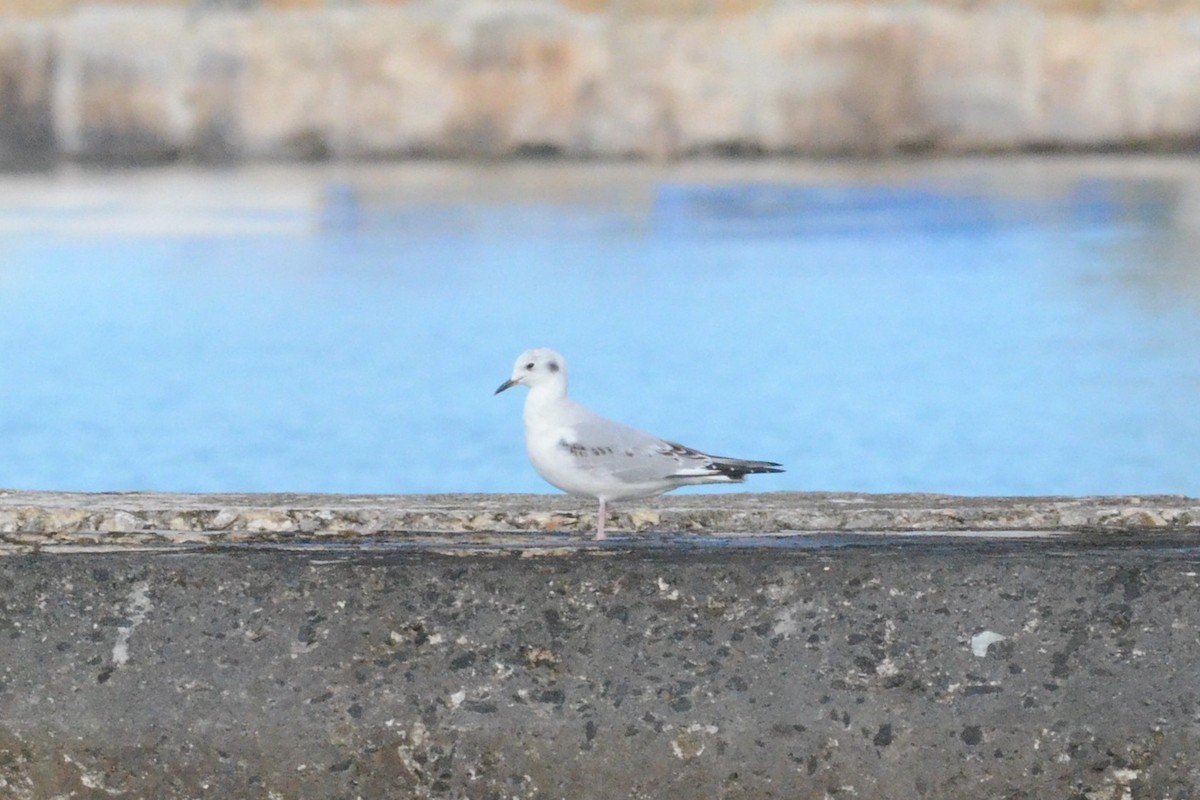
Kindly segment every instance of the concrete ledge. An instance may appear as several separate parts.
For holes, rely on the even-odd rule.
[[[592,503],[558,495],[453,495],[401,496],[262,494],[256,495],[192,495],[149,493],[91,494],[0,491],[0,545],[21,547],[246,543],[328,538],[385,540],[427,534],[474,534],[502,543],[505,535],[539,533],[587,535],[596,525]],[[672,495],[643,503],[618,505],[610,521],[616,533],[678,532],[731,535],[842,531],[871,532],[1012,532],[1047,533],[1070,531],[1200,531],[1200,500],[1180,496],[977,498],[914,494],[884,495],[819,493],[720,494],[716,495]]]
[[[20,800],[49,797],[474,798],[739,798],[1188,797],[1200,794],[1200,689],[1200,535],[1196,500],[1175,497],[1018,499],[794,494],[679,496],[621,511],[626,537],[599,547],[576,534],[593,513],[567,497],[418,497],[75,495],[20,492],[0,496],[0,796]]]

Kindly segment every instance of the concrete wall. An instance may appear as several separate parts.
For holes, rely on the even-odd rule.
[[[1079,797],[1094,800],[1196,796],[1200,791],[1200,501],[1183,498],[1017,499],[785,494],[682,497],[622,509],[613,523],[625,533],[600,546],[579,536],[591,510],[565,498],[78,495],[3,493],[0,504],[0,795],[6,798],[580,798]],[[810,533],[765,532],[795,523]]]
[[[1097,3],[1080,0],[1003,3],[717,2],[418,0],[400,3],[220,2],[60,2],[46,6],[9,0],[10,12],[0,23],[0,164],[19,167],[56,157],[129,163],[186,157],[206,161],[251,158],[561,155],[576,157],[667,158],[699,153],[867,154],[903,151],[1009,150],[1027,148],[1192,147],[1200,135],[1200,2]]]

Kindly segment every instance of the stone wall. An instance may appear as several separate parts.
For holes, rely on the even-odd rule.
[[[871,154],[919,151],[998,151],[1033,148],[1190,147],[1200,141],[1200,1],[1103,4],[1063,0],[1018,3],[770,2],[553,2],[549,0],[413,0],[401,3],[220,2],[58,2],[57,13],[34,13],[16,0],[14,9],[0,23],[0,164],[19,166],[59,155],[86,161],[136,162],[182,158],[210,161],[253,158],[564,155],[570,157],[670,158],[695,154]]]
[[[769,798],[1186,798],[1200,794],[1200,689],[1200,501],[1181,497],[1009,498],[779,494],[670,497],[621,507],[610,542],[590,541],[591,504],[550,496],[333,497],[317,496],[64,495],[0,491],[0,797],[291,798],[489,798],[603,800],[670,797]]]

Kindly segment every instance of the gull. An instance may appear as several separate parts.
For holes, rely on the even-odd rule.
[[[596,540],[604,540],[607,505],[610,501],[654,496],[687,485],[742,482],[747,474],[784,472],[780,464],[710,455],[652,435],[604,417],[571,400],[567,394],[567,371],[564,357],[549,348],[535,348],[522,353],[516,361],[510,378],[500,385],[495,394],[519,384],[528,387],[523,414],[526,450],[533,467],[544,480],[569,494],[599,500]]]

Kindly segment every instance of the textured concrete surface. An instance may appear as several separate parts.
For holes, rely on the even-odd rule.
[[[677,497],[655,506],[664,520],[716,525],[704,536],[659,530],[598,545],[556,532],[388,533],[332,539],[294,529],[323,515],[446,514],[478,504],[493,522],[544,525],[533,513],[572,514],[557,497],[380,498],[9,494],[2,499],[4,538],[0,571],[0,796],[7,798],[381,797],[542,798],[661,798],[989,797],[1182,798],[1200,794],[1200,625],[1200,546],[1193,501],[1182,498],[1018,499],[780,495]],[[26,535],[55,540],[48,519],[82,528],[121,516],[121,528],[174,519],[192,524],[224,509],[249,533],[259,513],[294,531],[210,544],[126,541],[121,531],[36,547]],[[776,535],[720,533],[725,524],[781,517],[787,507],[827,520],[897,520],[894,531]],[[1019,536],[969,534],[965,519],[1028,523]],[[1079,531],[1036,526],[1056,518],[1087,522]],[[944,530],[942,536],[913,533],[914,523]]]
[[[247,495],[139,493],[91,494],[0,491],[0,547],[183,545],[284,541],[298,539],[411,539],[426,536],[445,542],[444,534],[473,534],[478,543],[528,540],[530,534],[586,535],[595,528],[595,506],[589,501],[557,495],[413,495],[402,496],[251,494]],[[920,494],[879,495],[781,492],[760,494],[668,495],[645,502],[616,504],[610,511],[609,527],[616,535],[651,532],[744,535],[839,531],[1014,532],[1114,531],[1200,531],[1200,500],[1179,496],[1064,498],[973,498]]]

